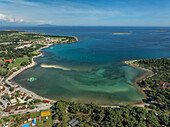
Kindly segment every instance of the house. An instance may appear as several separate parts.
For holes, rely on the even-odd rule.
[[[5,112],[9,112],[19,110],[26,109],[27,107],[27,105],[21,106],[16,105],[12,106],[8,106],[5,110]]]
[[[23,96],[27,93],[24,92],[21,92],[20,95]]]
[[[8,106],[5,110],[5,112],[9,112],[13,111],[18,110],[18,106],[14,105],[16,106]]]
[[[26,57],[25,58],[29,56],[25,55],[22,57]]]
[[[5,90],[5,88],[1,83],[0,85],[0,90],[3,91]]]
[[[31,42],[28,41],[24,41],[23,43],[27,44]]]
[[[12,99],[9,101],[13,104],[17,102],[16,99]]]
[[[160,88],[165,89],[167,88],[170,89],[170,83],[166,82],[160,82],[158,83],[160,87]]]
[[[49,111],[42,111],[41,113],[41,117],[46,116],[52,115],[51,114],[51,112]]]
[[[43,103],[49,103],[51,102],[47,100],[43,100]]]
[[[76,127],[77,124],[78,126],[79,122],[79,121],[75,119],[73,119],[69,121],[68,124],[72,127]]]
[[[12,63],[12,59],[8,59],[8,60],[4,60],[4,62],[8,62],[9,61],[11,63]]]

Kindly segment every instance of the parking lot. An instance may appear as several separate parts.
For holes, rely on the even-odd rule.
[[[10,106],[10,103],[7,99],[0,97],[0,107],[3,111],[7,106]]]

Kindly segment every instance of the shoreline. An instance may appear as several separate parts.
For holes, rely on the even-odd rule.
[[[43,56],[43,53],[40,52],[40,50],[47,48],[55,44],[49,44],[45,46],[40,48],[41,49],[35,50],[39,53],[41,53],[37,56],[34,56],[33,55],[31,64],[28,65],[22,68],[15,72],[7,78],[6,83],[7,83],[11,84],[7,81],[12,79],[16,76],[25,70],[34,66],[37,64],[34,60],[36,58]],[[57,100],[46,98],[37,94],[32,91],[27,89],[16,83],[14,83],[18,85],[21,90],[25,92],[29,95],[33,96],[33,98],[43,99],[44,100],[48,100],[52,102],[56,102]],[[141,88],[137,83],[137,82],[145,79],[149,77],[153,76],[153,72],[152,74],[145,74],[140,77],[136,79],[134,87],[135,87],[141,92],[144,97],[145,98],[146,98],[146,94],[144,92],[144,88]],[[142,70],[149,71],[147,72],[152,72],[152,71],[148,69],[142,68],[134,64],[131,64],[135,61],[139,61],[137,60],[131,60],[127,61],[123,61],[122,63],[138,68]],[[133,106],[142,106],[147,105],[147,103],[141,102],[137,102],[135,103],[130,104]],[[114,105],[114,104],[112,105],[101,105],[99,106],[108,107],[116,107],[119,105]],[[44,66],[48,68],[46,65]],[[12,82],[14,81],[9,81]],[[72,43],[71,41],[70,43]],[[126,105],[125,103],[124,105]],[[66,69],[67,71],[67,68]]]
[[[140,82],[150,77],[154,76],[154,74],[151,70],[144,68],[141,67],[134,64],[132,63],[140,60],[128,60],[126,61],[121,62],[123,63],[130,66],[137,68],[141,70],[147,71],[148,73],[142,75],[135,80],[134,85],[135,83],[134,87],[139,90],[146,100],[147,96],[144,92],[145,88],[140,87],[138,83],[136,82]],[[147,103],[143,102],[138,102],[140,103],[132,104],[134,106],[135,105],[139,105],[137,106],[142,105],[149,105]],[[141,60],[143,59],[139,59]]]
[[[49,100],[51,102],[56,102],[56,100],[51,100],[53,99],[46,98],[37,94],[34,92],[23,87],[19,84],[15,82],[11,81],[10,82],[8,81],[13,79],[13,78],[27,69],[32,67],[36,65],[37,63],[33,60],[36,58],[43,56],[42,52],[41,54],[39,51],[45,48],[47,48],[52,45],[54,44],[47,44],[49,45],[39,48],[41,49],[35,50],[39,53],[40,53],[38,56],[33,56],[31,61],[32,61],[30,64],[22,68],[15,72],[6,79],[6,83],[11,84],[12,82],[18,85],[20,90],[21,90],[26,93],[30,96],[37,99],[45,100]]]
[[[30,64],[18,70],[8,77],[7,77],[5,82],[8,84],[11,84],[13,82],[13,83],[15,82],[11,81],[10,82],[8,81],[13,79],[13,78],[27,69],[32,67],[36,65],[37,63],[33,60],[36,58],[43,56],[43,53],[40,52],[40,50],[47,48],[53,45],[56,45],[54,44],[49,44],[45,46],[44,46],[37,50],[36,51],[41,54],[38,54],[40,55],[34,56],[32,57],[31,62]],[[32,97],[38,99],[45,100],[49,100],[49,101],[54,103],[55,102],[58,100],[55,100],[47,98],[44,97],[39,95],[32,91],[27,89],[27,88],[22,87],[20,84],[16,83],[14,84],[16,84],[20,87],[18,88]],[[72,43],[78,41],[78,39],[79,38],[75,37],[76,41],[70,42],[67,43]],[[63,43],[58,43],[58,44],[62,44]],[[62,42],[64,43],[66,42]]]

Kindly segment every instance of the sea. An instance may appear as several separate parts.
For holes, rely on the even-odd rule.
[[[142,102],[144,97],[140,90],[134,86],[136,79],[147,73],[146,71],[124,64],[122,61],[140,59],[145,59],[170,58],[170,27],[116,27],[80,26],[59,26],[55,27],[19,27],[1,28],[2,30],[7,29],[14,29],[28,31],[28,32],[43,33],[51,35],[65,35],[78,37],[79,41],[69,44],[60,44],[54,45],[40,51],[44,56],[35,59],[37,65],[24,71],[15,77],[13,81],[41,96],[56,100],[60,100],[73,101],[83,103],[93,103],[105,105],[129,104]],[[42,65],[49,65],[58,66],[66,68],[70,70],[65,70],[58,68],[45,68],[40,66]],[[26,81],[29,77],[34,77],[38,79],[33,82]],[[130,34],[124,34],[118,35],[113,33],[132,33]]]

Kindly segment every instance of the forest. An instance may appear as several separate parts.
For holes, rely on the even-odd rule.
[[[170,59],[162,58],[160,59],[156,59],[140,60],[134,63],[137,64],[140,66],[140,67],[150,69],[154,74],[153,76],[146,79],[141,82],[138,82],[138,83],[141,87],[145,88],[145,93],[147,94],[148,98],[145,100],[144,101],[148,103],[152,102],[150,106],[154,109],[159,110],[164,110],[169,111],[170,109]]]
[[[82,104],[74,102],[72,102],[58,101],[53,107],[53,114],[52,118],[55,119],[53,120],[58,119],[60,122],[57,127],[67,127],[68,125],[68,121],[74,118],[78,120],[81,123],[77,126],[80,127],[129,127],[146,127],[150,126],[155,127],[164,126],[168,126],[170,125],[169,121],[170,119],[168,116],[168,114],[162,111],[158,111],[150,110],[146,107],[143,108],[130,105],[123,106],[123,105],[118,107],[120,108],[103,107],[93,104],[94,103],[88,104]]]

